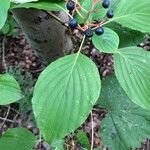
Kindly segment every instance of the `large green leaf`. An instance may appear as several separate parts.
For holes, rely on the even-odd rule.
[[[10,75],[6,74],[2,74],[4,75],[0,75],[0,105],[4,105],[12,103],[22,98],[21,90],[19,85],[15,79]]]
[[[127,47],[128,45],[128,47],[131,46],[136,46],[142,42],[143,42],[145,35],[146,34],[139,31],[133,30],[129,28],[123,26],[115,22],[112,22],[106,26],[110,28],[118,34],[119,38],[119,48]]]
[[[120,2],[119,0],[116,8],[115,6],[114,13],[114,17],[108,21],[114,21],[119,23],[127,27],[144,32],[150,32],[150,1],[148,0],[129,0],[120,0]]]
[[[116,54],[114,56],[115,73],[120,84],[127,94],[131,99],[134,102],[138,105],[139,105],[150,110],[150,62],[150,53],[141,48],[135,47],[129,47],[125,48],[119,49],[119,52]]]
[[[32,3],[26,3],[15,5],[17,4],[13,5],[12,5],[11,9],[18,8],[33,8],[46,10],[53,11],[60,11],[65,10],[65,2],[58,2],[56,3],[48,1],[37,1],[39,2],[34,3],[36,2]]]
[[[130,150],[130,148],[141,147],[141,143],[145,140],[150,136],[150,111],[145,110],[133,103],[131,101],[123,90],[115,77],[113,76],[114,77],[105,78],[107,79],[102,82],[102,88],[101,95],[98,101],[99,105],[104,108],[109,112],[106,116],[107,117],[102,120],[100,134],[104,143],[104,145],[108,147],[109,149],[110,150]]]
[[[118,49],[119,43],[119,38],[117,34],[112,30],[108,28],[105,27],[104,30],[104,34],[100,36],[99,36],[96,34],[94,34],[93,38],[92,36],[92,41],[94,45],[99,51],[107,53],[116,53]]]
[[[7,129],[9,130],[5,132],[0,139],[0,149],[3,150],[32,150],[35,144],[36,144],[36,140],[37,140],[35,136],[28,130],[24,128],[13,128],[11,129]]]
[[[0,30],[2,28],[5,23],[5,22],[7,18],[8,8],[9,10],[10,4],[10,0],[0,0]]]
[[[38,80],[35,86],[34,94],[32,99],[33,109],[38,126],[46,141],[50,143],[54,140],[63,138],[67,134],[73,131],[80,126],[87,117],[96,101],[99,95],[101,85],[98,71],[94,63],[90,59],[83,55],[79,53],[66,56],[57,60],[51,64],[43,71]]]

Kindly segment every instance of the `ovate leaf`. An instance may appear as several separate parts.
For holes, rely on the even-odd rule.
[[[14,128],[12,129],[7,129],[9,130],[5,132],[0,138],[0,149],[3,150],[32,150],[34,146],[36,143],[36,137],[28,130],[24,128]]]
[[[19,85],[17,81],[13,78],[13,76],[6,74],[2,74],[4,75],[0,75],[0,105],[4,105],[12,103],[22,98],[21,90]]]
[[[141,48],[135,47],[129,47],[120,49],[118,53],[114,55],[114,61],[115,73],[120,84],[132,101],[138,105],[150,110],[150,63],[149,65],[150,57],[150,53]]]
[[[10,0],[0,0],[0,30],[2,28],[5,23],[5,22],[7,18],[8,8],[9,10],[10,4]]]
[[[46,10],[53,11],[60,11],[65,10],[65,2],[59,2],[55,3],[57,2],[43,1],[39,1],[35,3],[26,3],[15,5],[14,5],[11,7],[12,9],[17,8],[33,8]]]
[[[119,3],[118,4],[114,11],[114,17],[109,21],[114,21],[119,23],[127,27],[144,32],[149,32],[150,30],[150,1],[148,0],[137,0],[121,0],[117,2]]]
[[[41,132],[48,143],[50,143],[55,140],[63,138],[67,134],[73,131],[80,126],[87,117],[96,101],[99,95],[101,85],[98,71],[94,63],[90,59],[85,56],[81,54],[77,53],[78,54],[73,54],[62,58],[57,60],[48,66],[41,74],[35,86],[34,94],[32,99],[33,109],[38,126]]]
[[[105,79],[102,83],[102,88],[101,95],[98,101],[99,105],[107,110],[108,113],[104,119],[102,120],[101,127],[100,135],[105,146],[106,146],[111,150],[130,150],[131,146],[134,150],[137,147],[141,147],[141,143],[148,138],[149,138],[150,134],[150,111],[145,110],[133,103],[132,102],[128,97],[120,85],[115,77],[110,77]]]
[[[92,39],[92,41],[94,45],[99,51],[107,53],[116,53],[118,49],[119,42],[119,38],[117,34],[112,30],[108,28],[105,27],[104,30],[104,34],[100,36],[96,34],[95,33]]]

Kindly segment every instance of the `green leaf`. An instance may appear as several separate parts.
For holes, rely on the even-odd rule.
[[[35,86],[34,94],[32,99],[33,109],[38,126],[41,132],[48,143],[50,143],[55,140],[61,139],[66,135],[79,127],[87,117],[96,101],[99,95],[101,85],[98,71],[94,63],[90,59],[83,55],[79,53],[73,54],[59,59],[49,65],[41,74]]]
[[[0,141],[0,149],[3,150],[32,150],[34,146],[36,143],[36,137],[28,130],[24,128],[11,128],[13,129],[8,129],[8,131],[7,131],[1,136]]]
[[[101,129],[100,134],[104,143],[104,145],[108,147],[109,149],[110,150],[130,150],[130,148],[141,147],[141,143],[145,140],[150,136],[150,111],[145,110],[133,103],[132,102],[121,87],[117,80],[114,76],[107,78],[102,82],[102,86],[101,95],[98,101],[99,105],[104,108],[108,111],[108,113],[101,123]]]
[[[0,31],[2,33],[6,35],[9,34],[10,30],[10,24],[6,21],[4,25]]]
[[[114,55],[114,67],[117,78],[122,87],[133,102],[142,107],[150,110],[150,63],[149,65],[150,57],[150,53],[141,48],[135,47],[129,47],[120,49],[118,53]]]
[[[10,6],[10,0],[0,0],[0,30],[2,28],[5,23],[6,19],[7,21],[7,16],[8,10]]]
[[[6,74],[2,74],[4,75],[0,75],[0,105],[4,105],[12,103],[22,98],[21,90],[19,85],[15,79],[10,75]]]
[[[1,32],[6,35],[9,36],[13,34],[13,30],[16,26],[16,23],[13,17],[9,15],[4,25],[0,31]]]
[[[51,146],[56,150],[64,150],[64,143],[65,143],[63,139],[59,140],[54,141],[56,142],[51,143]]]
[[[94,45],[99,51],[107,53],[116,53],[118,49],[119,42],[119,38],[117,34],[112,30],[108,28],[105,27],[104,30],[104,34],[100,36],[96,34],[94,34],[93,38],[92,36],[92,41]]]
[[[109,20],[109,22],[114,21],[119,23],[127,27],[144,32],[149,32],[150,30],[150,1],[148,0],[130,0],[122,0],[118,1],[118,6],[114,9],[114,16],[113,18]]]
[[[57,2],[57,3],[46,1],[37,1],[39,2],[34,3],[36,2],[32,3],[25,3],[16,5],[12,5],[11,9],[18,8],[33,8],[46,10],[53,11],[59,11],[66,10],[65,6],[65,2]]]
[[[84,144],[84,148],[87,148],[85,149],[90,150],[91,146],[90,145],[89,140],[85,132],[81,130],[79,130],[76,136],[77,136],[78,139],[83,146]]]
[[[117,23],[113,22],[112,22],[106,26],[110,28],[118,34],[119,38],[119,48],[127,47],[128,45],[128,47],[131,46],[136,46],[142,42],[143,42],[145,35],[145,34],[139,31],[133,30],[129,28],[123,26]]]

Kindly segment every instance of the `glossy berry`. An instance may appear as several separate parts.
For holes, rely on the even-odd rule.
[[[85,36],[89,38],[93,36],[93,32],[91,28],[86,29],[85,32],[84,30]]]
[[[96,29],[95,32],[97,35],[102,35],[104,33],[104,29],[101,27],[100,27]]]
[[[75,19],[71,19],[69,22],[69,26],[73,29],[75,29],[77,26],[78,25],[76,20]]]
[[[71,0],[69,0],[66,5],[67,9],[71,11],[75,9],[75,2]]]
[[[104,8],[108,8],[110,4],[110,1],[108,0],[103,0],[102,5]]]
[[[111,10],[110,9],[107,13],[107,17],[110,18],[112,18],[114,15],[113,11]]]

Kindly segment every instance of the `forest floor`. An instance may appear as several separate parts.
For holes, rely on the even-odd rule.
[[[39,135],[39,131],[36,127],[34,118],[33,117],[31,102],[32,94],[34,85],[41,71],[45,68],[38,56],[34,52],[29,45],[24,35],[21,31],[17,29],[18,35],[14,37],[10,36],[11,37],[4,37],[2,34],[0,37],[0,64],[4,64],[5,62],[9,73],[13,74],[14,76],[20,84],[25,98],[17,103],[12,104],[7,106],[0,106],[0,135],[9,128],[19,127],[23,127],[27,128],[31,131],[36,135]],[[100,73],[102,79],[109,75],[113,74],[113,60],[111,55],[107,54],[99,53],[93,46],[89,39],[86,43],[82,49],[82,52],[91,58],[96,64]],[[106,111],[96,106],[92,110],[92,117],[90,115],[80,128],[84,130],[88,137],[90,142],[92,138],[91,136],[92,130],[91,125],[93,121],[94,139],[94,147],[101,148],[105,150],[101,141],[99,132],[100,130],[100,126],[101,120],[105,117]],[[81,145],[76,139],[72,133],[66,137],[66,144],[69,150],[82,150]],[[46,143],[41,142],[37,144],[35,150],[50,150]],[[142,150],[150,150],[150,142],[148,139],[143,145]],[[77,29],[73,32],[76,36],[76,43],[80,42],[81,36]],[[150,50],[150,40],[140,44],[143,47],[148,50]],[[5,73],[4,65],[0,65],[0,73]],[[3,59],[2,56],[6,56]],[[3,52],[2,50],[3,47]]]

